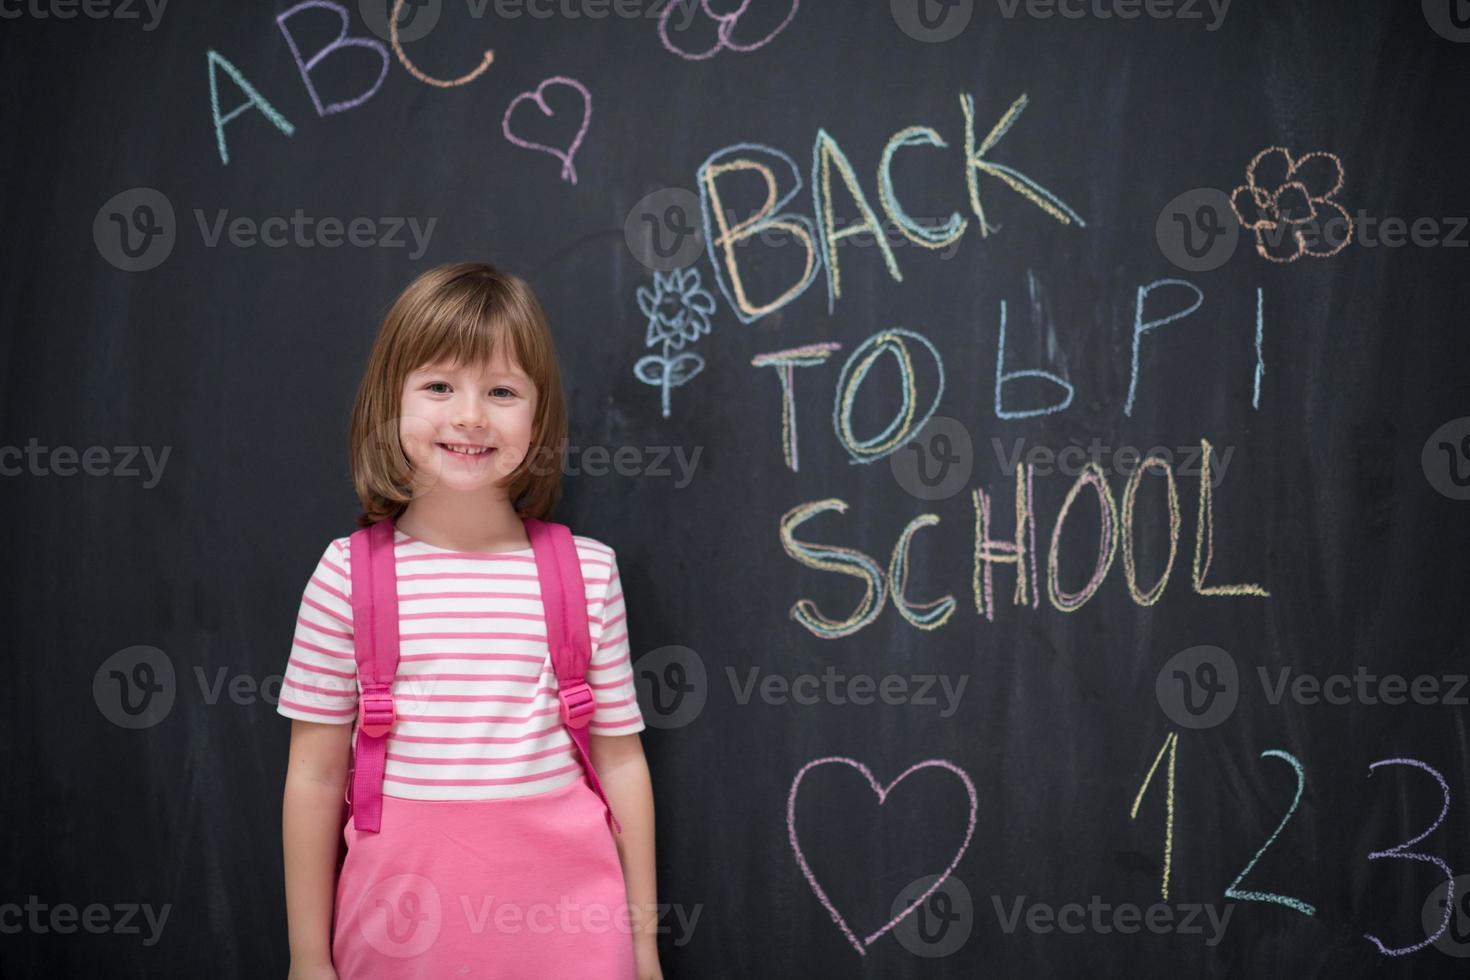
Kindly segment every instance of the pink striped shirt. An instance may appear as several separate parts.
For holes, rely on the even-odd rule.
[[[393,687],[397,720],[388,737],[383,794],[421,800],[481,800],[530,795],[556,789],[583,777],[575,746],[560,720],[557,682],[551,663],[533,549],[499,553],[458,552],[434,546],[394,530],[400,621],[400,659]],[[332,724],[355,723],[359,686],[354,657],[348,536],[331,541],[305,589],[276,711],[286,717]],[[588,726],[592,734],[617,735],[640,732],[645,726],[636,698],[622,588],[613,549],[594,538],[573,535],[582,566],[593,651],[586,678],[598,703]]]

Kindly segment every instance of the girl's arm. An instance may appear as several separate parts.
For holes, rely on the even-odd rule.
[[[337,858],[342,830],[342,811],[348,770],[351,724],[324,724],[293,719],[288,769],[283,796],[283,843],[285,886],[292,976],[330,975],[331,960],[330,933],[334,908]]]
[[[591,734],[590,754],[600,782],[621,828],[621,833],[615,837],[624,875],[631,912],[639,980],[661,977],[657,947],[657,896],[654,839],[654,804],[650,777],[639,734],[615,736]]]

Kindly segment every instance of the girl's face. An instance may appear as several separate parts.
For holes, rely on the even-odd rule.
[[[509,476],[529,453],[536,402],[535,384],[511,361],[500,352],[488,362],[477,365],[462,364],[451,367],[447,361],[421,367],[407,376],[401,398],[399,437],[414,468],[415,486],[422,492],[440,488],[460,492],[482,490]]]

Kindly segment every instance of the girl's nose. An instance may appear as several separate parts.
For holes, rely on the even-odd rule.
[[[479,428],[484,426],[486,422],[486,414],[483,406],[478,397],[472,396],[457,403],[455,413],[455,425]]]

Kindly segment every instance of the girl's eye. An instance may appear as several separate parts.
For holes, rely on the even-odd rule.
[[[495,388],[491,389],[491,394],[500,397],[515,397],[514,390],[504,386],[498,386]],[[425,389],[432,390],[437,394],[448,392],[433,390],[439,388],[449,388],[448,382],[432,382],[425,385]]]

